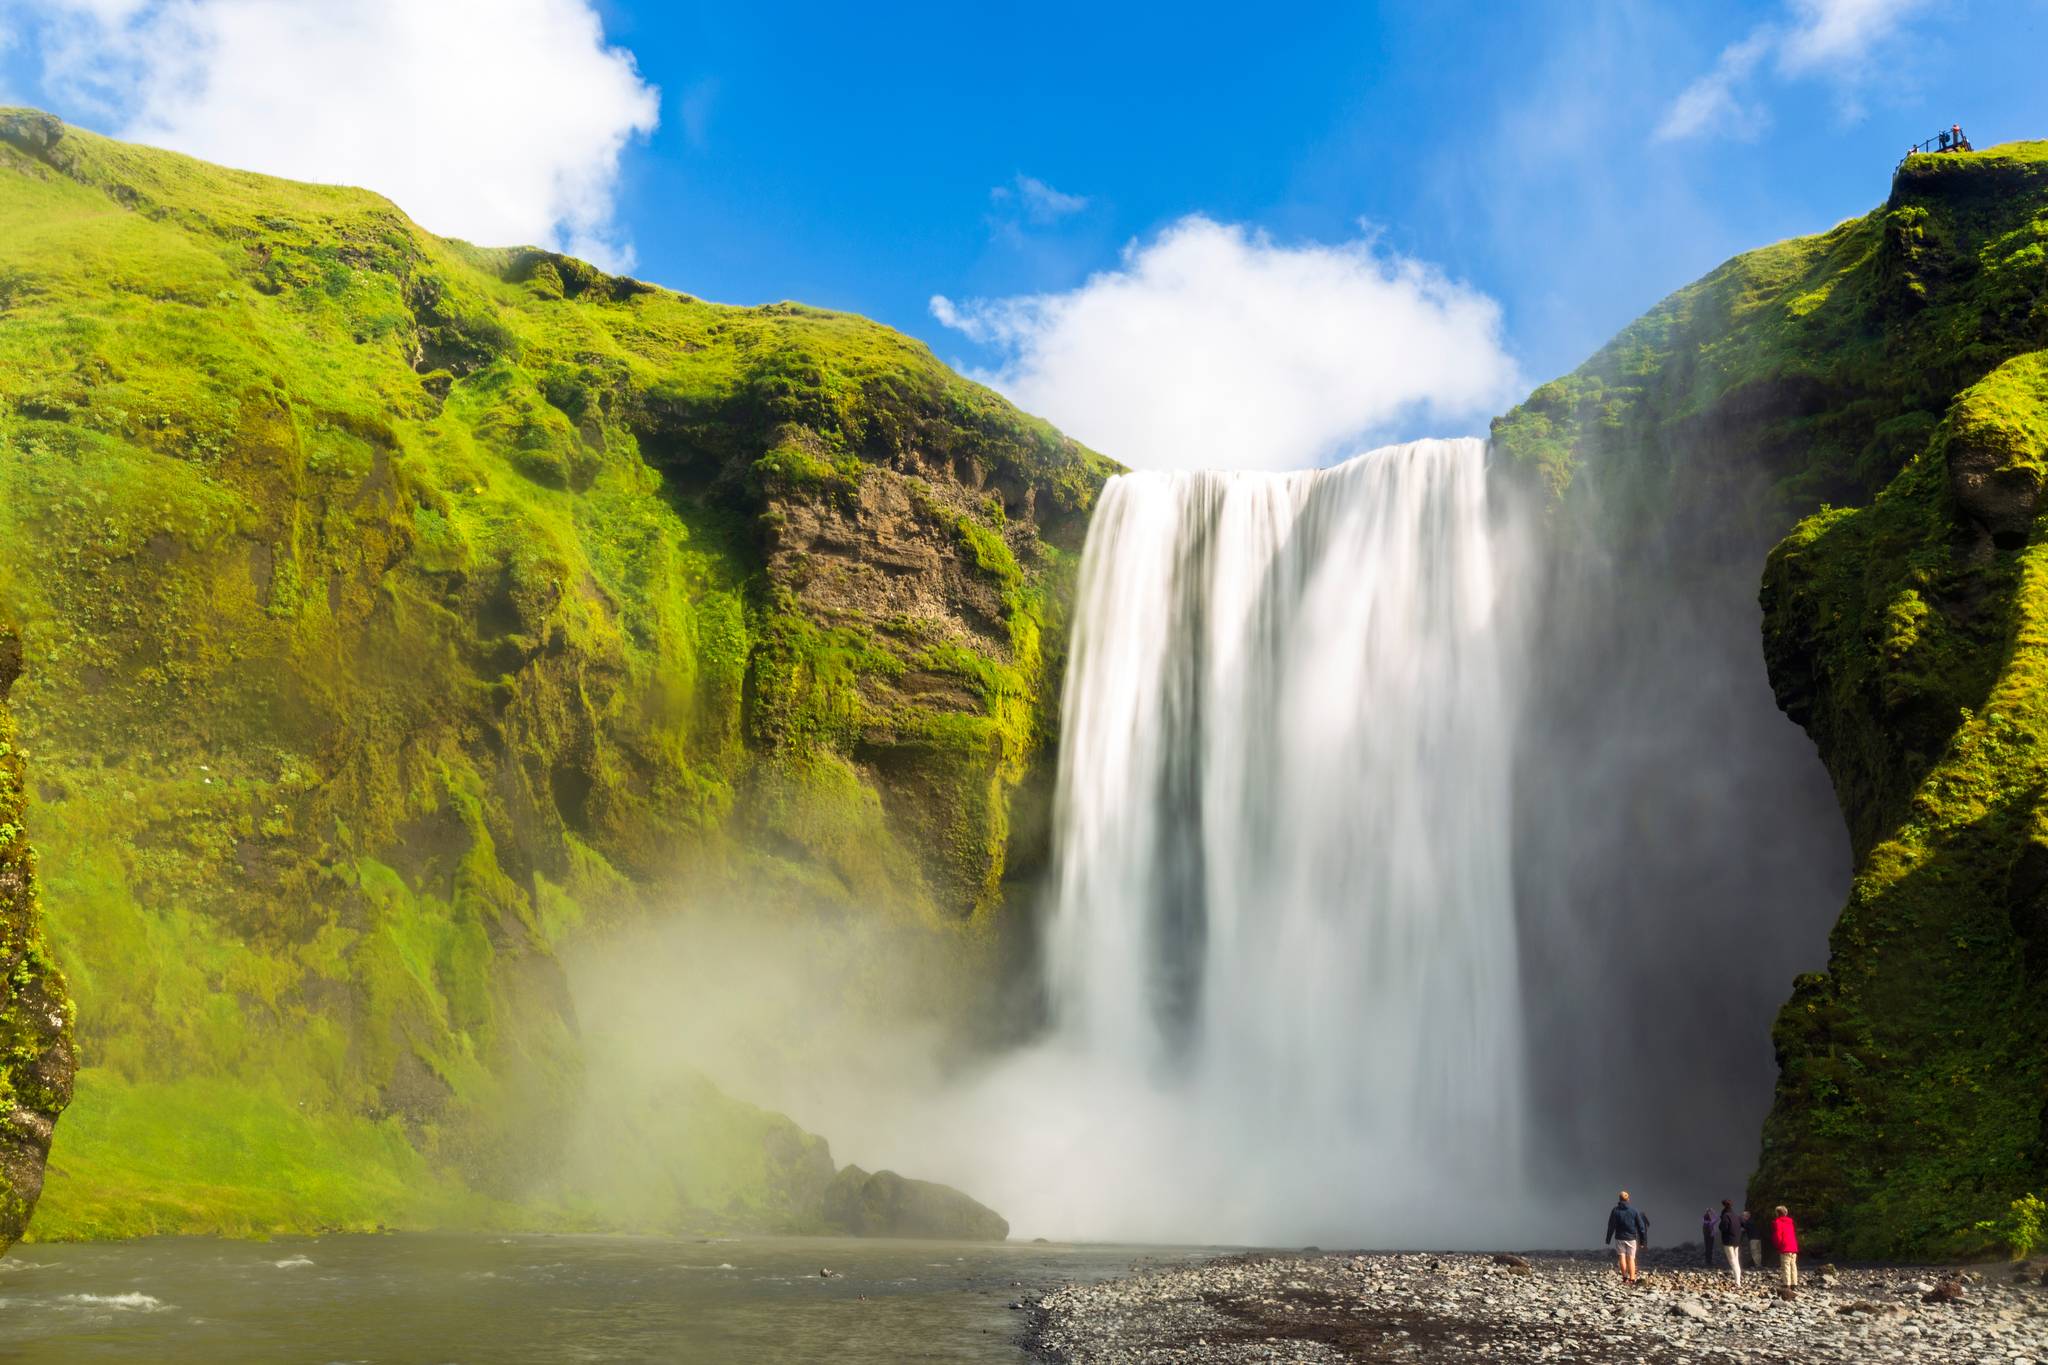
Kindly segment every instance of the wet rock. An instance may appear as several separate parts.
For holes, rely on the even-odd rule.
[[[1930,1303],[1954,1303],[1964,1298],[1966,1291],[1961,1279],[1945,1279],[1935,1285],[1923,1295],[1923,1301]]]
[[[956,1189],[932,1182],[909,1179],[891,1171],[869,1172],[851,1165],[839,1171],[825,1192],[821,1208],[825,1222],[851,1235],[871,1237],[921,1237],[977,1241],[1001,1241],[1007,1238],[1010,1225],[1000,1215]]]
[[[1862,1315],[1872,1317],[1889,1317],[1903,1315],[1906,1310],[1901,1306],[1894,1304],[1887,1304],[1864,1300],[1858,1300],[1836,1306],[1836,1312],[1845,1315]]]

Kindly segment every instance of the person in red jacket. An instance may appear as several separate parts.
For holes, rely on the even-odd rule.
[[[1795,1226],[1786,1206],[1776,1206],[1772,1229],[1772,1239],[1774,1250],[1778,1253],[1783,1285],[1788,1288],[1796,1288],[1798,1284],[1797,1261],[1798,1246]]]

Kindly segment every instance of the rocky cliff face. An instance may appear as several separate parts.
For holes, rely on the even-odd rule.
[[[50,942],[76,988],[85,1069],[38,1227],[55,1236],[522,1219],[549,1191],[588,1067],[554,954],[566,942],[710,888],[772,914],[823,907],[955,942],[960,1010],[971,1010],[1009,879],[1033,858],[1072,561],[1106,462],[947,370],[921,345],[858,318],[790,305],[714,306],[537,250],[483,250],[430,236],[376,195],[246,175],[101,139],[30,111],[0,111],[0,564],[37,666],[16,696],[21,727],[35,747]],[[687,1215],[739,1224],[794,1206],[772,1146],[795,1140],[708,1089],[694,1097]]]
[[[1763,568],[1763,647],[1778,704],[1812,736],[1834,785],[1853,848],[1854,886],[1831,936],[1828,971],[1801,978],[1773,1033],[1781,1074],[1749,1195],[1753,1206],[1794,1205],[1815,1247],[1850,1257],[1963,1254],[1988,1245],[1977,1225],[2048,1182],[2048,955],[2041,950],[2048,841],[2048,670],[2043,661],[2048,545],[2038,518],[2048,428],[2048,143],[1909,160],[1884,208],[1826,233],[1742,256],[1659,306],[1574,375],[1544,387],[1495,426],[1499,451],[1552,495],[1556,523],[1628,562],[1662,561],[1678,575],[1754,571],[1761,545],[1783,536]]]
[[[34,855],[27,835],[27,767],[6,701],[23,665],[19,636],[10,626],[0,622],[0,978],[6,983],[0,997],[0,1252],[21,1238],[43,1187],[45,1164],[58,1116],[70,1100],[75,1066],[72,1038],[72,1009],[63,980],[44,945]]]

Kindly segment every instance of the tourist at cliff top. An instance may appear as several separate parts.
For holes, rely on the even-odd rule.
[[[1703,1247],[1703,1264],[1708,1268],[1712,1268],[1716,1231],[1716,1227],[1714,1214],[1711,1208],[1703,1213],[1702,1227]]]
[[[1723,1199],[1717,1227],[1726,1263],[1735,1285],[1739,1290],[1742,1280],[1741,1254],[1742,1250],[1742,1226],[1740,1216],[1733,1207],[1731,1200]]]
[[[1797,1261],[1798,1246],[1795,1226],[1786,1206],[1781,1205],[1776,1207],[1772,1230],[1773,1246],[1779,1257],[1782,1282],[1785,1288],[1796,1288],[1798,1284]]]
[[[1626,1281],[1632,1284],[1638,1282],[1637,1263],[1638,1250],[1647,1240],[1649,1221],[1643,1213],[1630,1205],[1628,1191],[1622,1190],[1609,1216],[1605,1240],[1615,1245],[1618,1259],[1617,1268]]]
[[[1762,1246],[1760,1222],[1753,1220],[1750,1210],[1742,1210],[1740,1221],[1743,1244],[1747,1250],[1751,1269],[1761,1269]]]

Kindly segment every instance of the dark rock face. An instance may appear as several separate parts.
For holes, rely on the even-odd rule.
[[[941,1184],[905,1178],[891,1171],[869,1172],[851,1164],[839,1172],[825,1193],[822,1209],[824,1221],[853,1236],[896,1237],[1000,1242],[1008,1237],[1009,1225],[1000,1215],[961,1192]]]
[[[1999,549],[2016,549],[2025,544],[2032,529],[2048,450],[2043,450],[2043,433],[2036,424],[2010,421],[2010,412],[1988,405],[1961,405],[1952,420],[1946,456],[1950,488],[1961,514]]]
[[[24,761],[15,744],[15,731],[5,701],[23,663],[20,641],[12,629],[0,625],[0,984],[0,1108],[0,1251],[13,1244],[24,1233],[42,1188],[44,1166],[59,1113],[69,1102],[76,1062],[71,1033],[71,1009],[63,979],[49,959],[42,941],[34,859],[23,824],[26,790]]]

